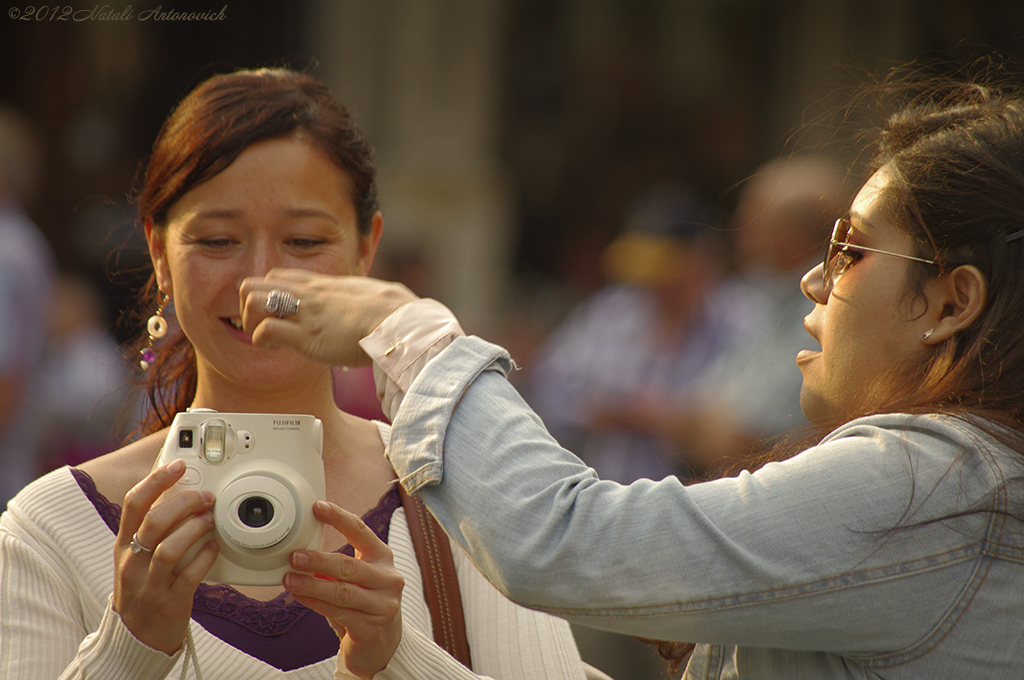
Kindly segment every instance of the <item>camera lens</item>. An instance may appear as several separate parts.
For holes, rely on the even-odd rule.
[[[239,504],[238,509],[239,518],[245,526],[256,528],[265,526],[272,520],[274,513],[273,505],[271,501],[261,496],[255,496],[246,499]]]

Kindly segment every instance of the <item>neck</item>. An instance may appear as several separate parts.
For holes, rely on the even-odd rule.
[[[333,418],[338,410],[335,404],[330,368],[324,366],[313,372],[296,377],[284,383],[276,382],[271,385],[259,385],[240,383],[209,375],[201,369],[198,376],[196,396],[192,404],[192,408],[208,408],[223,412],[280,413],[309,414],[326,421]]]

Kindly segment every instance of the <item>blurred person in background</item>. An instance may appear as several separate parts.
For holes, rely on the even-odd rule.
[[[654,188],[627,213],[623,233],[605,249],[605,263],[612,282],[579,305],[536,351],[524,388],[527,399],[559,442],[573,450],[603,478],[628,483],[640,478],[659,479],[682,472],[678,442],[661,429],[661,415],[665,409],[689,396],[703,370],[741,335],[749,313],[734,314],[736,304],[746,306],[742,299],[726,302],[731,287],[722,285],[728,268],[720,213],[687,189],[665,185]]]
[[[828,159],[800,156],[776,158],[758,168],[743,188],[731,220],[736,246],[738,274],[733,291],[753,308],[748,331],[705,372],[695,398],[662,411],[662,427],[686,452],[688,468],[697,476],[713,476],[750,452],[756,441],[767,447],[773,439],[807,423],[799,404],[802,375],[792,359],[801,349],[813,349],[815,344],[804,328],[803,320],[815,304],[800,291],[799,281],[821,256],[821,245],[845,201],[844,171]]]
[[[20,111],[0,105],[0,510],[24,486],[35,478],[39,472],[38,422],[30,412],[41,363],[49,319],[52,281],[55,268],[53,253],[46,239],[24,211],[36,195],[43,159],[41,144],[28,118]]]
[[[89,280],[79,276],[64,273],[57,281],[54,292],[49,332],[34,415],[43,422],[40,446],[42,473],[67,465],[76,465],[118,447],[126,434],[121,424],[139,412],[127,410],[138,401],[130,399],[128,383],[130,376],[124,364],[123,349],[107,329],[107,314],[102,297]]]

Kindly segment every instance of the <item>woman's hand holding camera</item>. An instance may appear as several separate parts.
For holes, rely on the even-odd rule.
[[[298,573],[290,573],[285,577],[284,586],[297,600],[325,617],[340,638],[339,664],[344,664],[348,671],[360,677],[369,678],[386,667],[398,646],[402,634],[401,601],[404,579],[394,566],[392,552],[359,517],[333,504],[321,501],[316,503],[314,513],[318,519],[333,526],[344,535],[355,550],[355,558],[343,554],[301,550],[293,552],[291,563]]]
[[[209,492],[190,491],[179,494],[162,503],[154,505],[161,495],[175,484],[186,470],[181,460],[157,468],[128,492],[125,498],[118,534],[115,543],[115,570],[113,608],[133,635],[148,646],[170,655],[182,647],[188,628],[194,592],[217,558],[217,543],[208,541],[189,564],[176,575],[173,570],[185,552],[211,529],[213,520],[210,510],[215,500]]]
[[[361,276],[336,276],[295,269],[274,269],[263,278],[251,277],[244,280],[240,288],[240,305],[243,329],[252,334],[253,344],[259,347],[288,347],[316,361],[335,366],[363,366],[370,362],[357,343],[370,333],[386,318],[401,306],[418,298],[404,285]]]

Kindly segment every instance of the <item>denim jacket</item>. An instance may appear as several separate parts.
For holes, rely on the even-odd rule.
[[[603,480],[553,440],[504,376],[511,364],[504,350],[476,338],[457,338],[425,367],[412,384],[394,420],[388,455],[406,488],[418,491],[441,523],[493,583],[514,601],[593,627],[651,638],[698,642],[684,678],[1024,678],[1024,542],[1020,525],[1000,514],[964,511],[1005,501],[1003,492],[1020,493],[1019,456],[961,420],[935,416],[882,415],[853,421],[790,460],[731,478],[686,486],[673,479],[637,481],[627,487]]]

